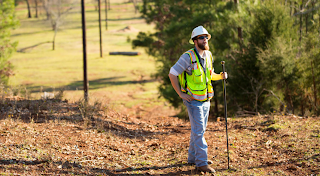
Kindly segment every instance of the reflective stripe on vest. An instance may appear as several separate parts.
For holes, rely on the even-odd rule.
[[[189,56],[191,61],[192,73],[192,75],[185,74],[183,73],[179,75],[179,79],[181,87],[181,91],[185,93],[187,92],[193,99],[200,101],[205,101],[212,98],[213,96],[213,89],[211,83],[212,65],[211,61],[212,59],[211,55],[207,54],[206,55],[206,74],[203,69],[204,68],[200,65],[200,61],[197,55],[194,50],[195,49],[191,49],[186,52]],[[185,90],[185,84],[186,85],[186,89],[188,90]]]

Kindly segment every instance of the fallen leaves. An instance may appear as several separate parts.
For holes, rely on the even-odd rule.
[[[33,175],[49,174],[54,175],[59,174],[66,175],[70,174],[87,175],[137,174],[158,175],[162,174],[173,175],[197,175],[202,174],[194,171],[194,166],[186,165],[189,142],[190,128],[189,122],[173,117],[160,116],[156,117],[145,116],[141,113],[138,118],[111,111],[106,114],[98,115],[107,111],[93,111],[93,107],[88,107],[90,115],[85,125],[79,107],[75,104],[64,102],[41,102],[35,101],[36,105],[29,104],[24,100],[25,105],[20,107],[33,107],[29,110],[16,108],[14,112],[10,105],[11,118],[3,118],[0,124],[0,172],[9,172],[19,174],[33,173]],[[227,162],[225,127],[224,121],[208,122],[208,127],[205,136],[208,146],[209,158],[213,159],[213,166],[221,175],[234,175],[277,174],[279,170],[285,175],[299,175],[318,174],[319,170],[319,129],[319,118],[304,118],[280,116],[262,116],[234,119],[228,119],[229,127],[229,140],[230,160],[235,171],[229,172],[224,169]],[[38,119],[32,121],[28,115],[31,111],[39,113]],[[276,131],[263,130],[273,125],[281,127]],[[144,114],[149,112],[145,109]],[[47,103],[45,106],[40,103]],[[19,113],[21,118],[17,118]]]

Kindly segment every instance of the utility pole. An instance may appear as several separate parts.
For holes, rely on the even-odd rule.
[[[85,7],[84,0],[81,0],[82,18],[82,32],[83,50],[83,68],[84,72],[83,72],[84,80],[83,84],[84,86],[84,98],[85,102],[88,102],[88,89],[89,85],[87,77],[87,61],[86,44],[86,33],[85,12]]]
[[[100,58],[104,57],[103,56],[102,45],[102,38],[101,23],[101,0],[98,0],[98,4],[99,8],[98,6],[99,12],[99,28],[100,42]]]

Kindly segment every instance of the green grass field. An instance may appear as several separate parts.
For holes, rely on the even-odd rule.
[[[153,80],[150,76],[155,73],[156,65],[154,59],[146,54],[144,49],[140,48],[133,50],[129,40],[135,39],[139,31],[153,31],[155,26],[146,24],[139,13],[135,13],[133,4],[126,1],[121,1],[111,0],[111,10],[108,11],[108,30],[106,30],[104,19],[105,19],[104,3],[102,6],[102,22],[103,58],[100,58],[98,11],[96,11],[93,3],[86,3],[86,10],[87,44],[87,68],[89,83],[89,94],[90,100],[99,100],[111,102],[115,105],[122,104],[128,107],[138,103],[155,102],[162,102],[165,100],[158,100],[157,87],[159,83]],[[19,4],[16,11],[21,26],[12,32],[12,41],[19,41],[17,50],[25,49],[24,52],[15,52],[10,60],[14,66],[15,75],[9,79],[9,85],[15,87],[26,87],[31,94],[32,98],[36,99],[40,98],[43,92],[57,92],[64,89],[64,98],[76,101],[83,98],[83,61],[82,44],[81,11],[80,4],[67,15],[65,17],[56,37],[56,41],[55,50],[52,50],[52,43],[45,43],[33,48],[27,49],[26,48],[43,42],[52,41],[54,34],[50,22],[46,18],[44,10],[42,10],[39,18],[27,18],[27,10],[25,4]],[[108,55],[113,51],[136,51],[142,54],[137,56]],[[127,31],[118,31],[130,25],[135,30]],[[33,9],[32,13],[33,17],[35,12]]]

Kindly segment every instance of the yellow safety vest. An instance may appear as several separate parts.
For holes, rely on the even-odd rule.
[[[188,94],[194,99],[198,101],[204,101],[208,100],[212,98],[214,94],[212,84],[211,86],[212,65],[212,56],[207,54],[205,59],[206,61],[206,72],[204,72],[203,68],[200,63],[199,59],[194,48],[189,50],[186,53],[190,56],[192,73],[191,75],[187,74],[186,71],[179,75],[179,82],[181,87],[181,91]]]

